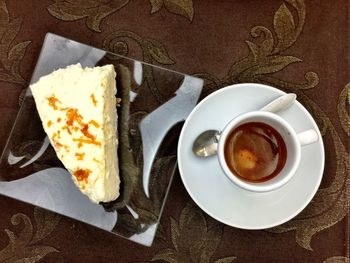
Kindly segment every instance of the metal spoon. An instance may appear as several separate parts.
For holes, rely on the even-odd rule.
[[[200,134],[195,140],[192,147],[192,151],[199,157],[207,157],[216,154],[217,150],[217,146],[221,133],[220,131],[216,130],[207,130]],[[288,108],[295,102],[296,98],[296,94],[292,93],[288,93],[279,97],[260,109],[262,111],[266,111],[275,113],[276,112],[284,110]]]

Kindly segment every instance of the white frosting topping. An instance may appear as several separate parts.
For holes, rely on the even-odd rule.
[[[117,142],[116,90],[115,73],[113,65],[83,69],[79,63],[63,69],[59,69],[50,74],[43,77],[36,83],[30,86],[45,131],[59,158],[67,169],[72,175],[73,180],[82,192],[88,196],[95,203],[115,200],[119,194],[119,176],[117,154]]]

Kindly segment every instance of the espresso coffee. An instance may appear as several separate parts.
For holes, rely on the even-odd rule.
[[[269,125],[261,122],[248,122],[237,127],[230,133],[225,142],[224,151],[225,160],[232,173],[236,176],[244,180],[251,182],[263,182],[269,180],[278,175],[286,163],[287,155],[287,151],[285,143],[279,132]]]

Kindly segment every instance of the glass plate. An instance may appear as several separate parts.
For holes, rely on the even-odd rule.
[[[156,234],[158,224],[176,166],[176,146],[181,122],[185,120],[198,101],[203,85],[203,80],[168,70],[101,50],[48,32],[30,83],[36,83],[41,76],[51,73],[55,69],[62,68],[72,64],[80,63],[83,67],[110,64],[114,64],[117,74],[117,97],[121,98],[118,114],[119,147],[118,151],[121,181],[121,195],[115,202],[94,204],[76,188],[70,176],[56,156],[42,127],[30,89],[28,89],[0,160],[0,193],[7,196],[44,208],[119,235],[146,246],[150,246]]]

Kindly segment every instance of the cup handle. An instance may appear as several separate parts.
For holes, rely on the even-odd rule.
[[[319,137],[317,132],[313,129],[309,129],[309,130],[304,131],[297,134],[297,137],[301,146],[303,146],[314,143],[314,142],[318,141]]]

